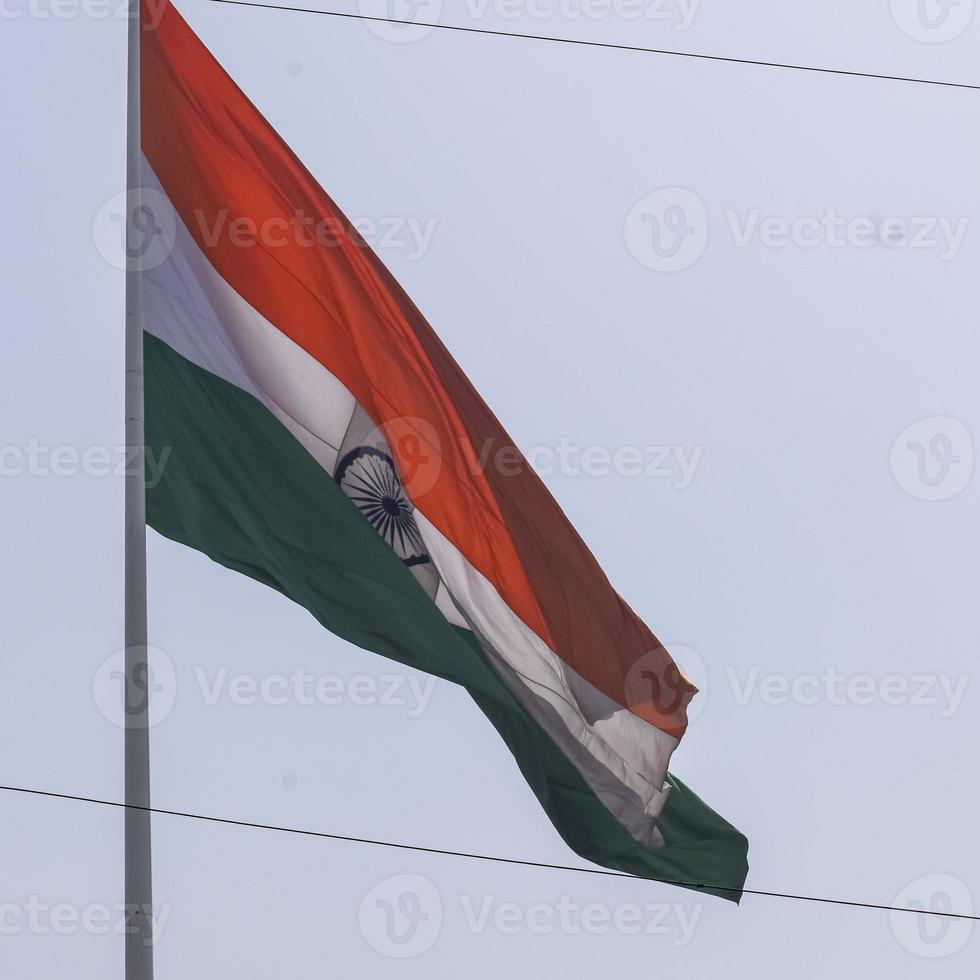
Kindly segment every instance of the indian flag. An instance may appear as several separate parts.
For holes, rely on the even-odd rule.
[[[737,900],[746,875],[747,840],[670,773],[668,763],[686,728],[686,706],[695,692],[655,636],[613,589],[594,558],[426,320],[334,203],[169,4],[145,8],[141,52],[142,218],[166,246],[142,271],[141,302],[145,352],[146,441],[149,451],[170,453],[162,478],[147,491],[148,522],[157,531],[278,590],[308,610],[326,629],[364,648],[462,685],[500,735],[559,834],[578,855],[609,868],[698,887]]]

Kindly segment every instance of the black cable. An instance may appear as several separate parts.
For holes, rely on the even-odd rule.
[[[346,12],[331,11],[261,2],[257,0],[210,0],[210,2],[289,12],[298,12],[333,17],[449,31],[583,46],[588,47],[717,62],[872,79],[930,85],[944,87],[980,91],[980,85],[957,82],[800,65],[644,47],[631,45],[521,33],[455,25],[406,20]]]
[[[271,831],[343,842],[364,844],[438,855],[529,867],[638,880],[645,880],[699,890],[717,891],[895,912],[906,912],[952,918],[980,921],[980,916],[961,913],[917,909],[846,900],[715,885],[708,883],[683,881],[635,875],[605,869],[577,867],[436,848],[306,830],[158,808],[130,805],[119,802],[12,786],[0,786],[0,791],[63,800],[86,803],[120,809],[131,809],[155,814],[233,826]]]

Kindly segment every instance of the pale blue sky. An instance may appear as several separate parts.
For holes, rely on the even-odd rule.
[[[749,887],[869,900],[980,903],[974,758],[980,723],[974,668],[980,632],[977,495],[971,448],[978,435],[980,93],[443,33],[396,44],[353,22],[184,1],[179,9],[348,214],[393,232],[377,248],[519,443],[548,465],[563,447],[638,448],[653,466],[647,475],[588,475],[573,463],[544,477],[621,592],[705,686],[700,710],[673,768],[751,838]],[[0,435],[3,606],[0,783],[120,799],[123,740],[101,710],[100,667],[122,643],[122,480],[77,469],[82,451],[122,443],[122,276],[96,247],[95,216],[124,187],[125,25],[91,0],[0,0],[4,130]],[[664,886],[493,865],[157,818],[158,978],[589,976],[617,971],[780,978],[974,976],[980,929],[893,924],[888,914],[748,897],[740,908]],[[576,863],[543,816],[496,736],[463,693],[339,642],[281,597],[150,534],[151,640],[175,664],[175,704],[153,734],[155,801],[161,807],[564,864]],[[980,19],[913,3],[787,2],[646,6],[671,18],[628,19],[629,3],[563,4],[559,15],[508,17],[509,5],[446,0],[435,13],[448,22],[976,83]],[[0,794],[0,974],[29,980],[122,978],[122,939],[98,927],[98,911],[122,902],[121,816],[111,809]],[[329,684],[330,698],[241,705],[217,678],[289,676],[297,667]],[[406,889],[405,874],[430,919],[395,959],[373,912]],[[658,272],[648,233],[680,201],[695,231],[684,269]],[[561,912],[598,904],[591,931]],[[907,235],[881,230],[887,218],[905,221]],[[633,907],[654,934],[633,934]]]

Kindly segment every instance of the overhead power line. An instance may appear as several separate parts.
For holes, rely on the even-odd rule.
[[[125,810],[136,810],[158,815],[329,840],[375,846],[459,858],[511,865],[633,880],[644,880],[698,890],[726,892],[730,893],[893,912],[899,912],[975,921],[980,921],[980,916],[962,913],[938,911],[773,891],[722,886],[706,882],[695,882],[636,875],[598,868],[587,868],[415,845],[375,839],[357,837],[153,807],[131,806],[126,803],[20,787],[0,785],[0,791],[17,794],[83,803]]]
[[[966,90],[980,91],[980,85],[933,79],[784,63],[690,52],[580,39],[558,37],[467,26],[409,20],[347,12],[333,11],[261,2],[257,0],[209,0],[215,3],[287,12],[312,14],[322,16],[454,32],[492,36],[602,49],[749,66],[926,85]]]

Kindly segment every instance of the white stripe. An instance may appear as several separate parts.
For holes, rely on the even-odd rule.
[[[665,784],[667,767],[678,740],[618,706],[612,714],[590,726],[586,721],[566,677],[571,670],[509,607],[494,587],[420,511],[415,511],[416,520],[427,549],[454,601],[479,637],[532,691],[556,712],[572,735],[606,768],[641,798],[644,812],[651,816],[658,816],[666,800]],[[579,677],[577,684],[588,684]]]
[[[457,607],[444,582],[440,581],[434,601],[437,607],[451,624],[463,628],[469,629],[469,625]],[[415,514],[418,515],[417,509]]]
[[[332,475],[341,443],[355,407],[353,395],[325,368],[239,296],[210,263],[180,219],[176,218],[175,245],[166,263],[143,273],[142,306],[144,328],[190,361],[258,398]],[[143,187],[165,192],[144,157],[142,175]]]

